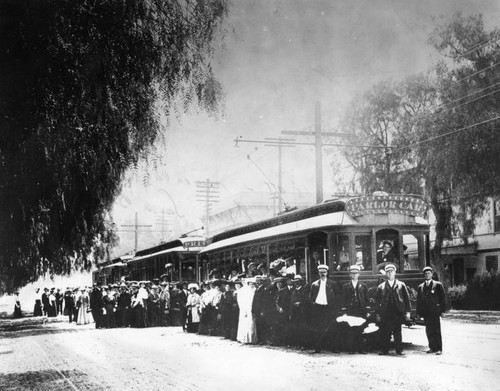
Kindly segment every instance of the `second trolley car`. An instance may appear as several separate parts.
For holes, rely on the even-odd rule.
[[[166,275],[171,282],[177,281],[194,282],[199,281],[200,277],[197,255],[200,250],[205,246],[205,238],[200,236],[185,236],[175,240],[142,250],[138,251],[132,259],[127,263],[130,280],[148,280],[159,279],[162,275]]]

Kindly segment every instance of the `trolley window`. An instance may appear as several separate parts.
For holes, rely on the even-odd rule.
[[[371,243],[371,236],[355,236],[355,262],[352,262],[359,266],[361,270],[372,270],[372,258],[371,254],[372,250]]]
[[[421,235],[417,236],[410,234],[404,234],[403,237],[403,266],[404,270],[421,270],[424,265],[424,254],[420,253],[423,248],[422,237]]]

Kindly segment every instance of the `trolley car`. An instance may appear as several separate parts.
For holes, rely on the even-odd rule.
[[[127,262],[132,259],[132,255],[128,254],[103,263],[98,264],[98,269],[92,273],[92,280],[93,284],[106,285],[120,282],[122,278],[128,275],[127,266]]]
[[[303,277],[309,283],[317,279],[317,264],[328,264],[331,278],[337,281],[349,281],[349,266],[356,264],[360,266],[360,280],[368,284],[371,292],[383,278],[383,244],[388,244],[391,249],[391,262],[395,263],[397,268],[397,278],[405,282],[409,288],[411,296],[415,299],[416,288],[422,279],[421,269],[429,263],[429,224],[422,218],[426,209],[423,201],[419,196],[409,195],[391,195],[379,192],[374,195],[328,201],[315,206],[287,213],[267,220],[224,232],[213,237],[211,243],[201,250],[202,278],[207,279],[215,274],[226,278],[232,270],[245,271],[250,263],[261,265],[261,270],[273,268],[282,261],[284,270],[292,270]]]
[[[200,276],[199,272],[197,254],[205,245],[206,241],[204,237],[198,236],[183,236],[178,239],[139,251],[135,255],[127,264],[129,273],[130,280],[149,280],[158,279],[165,274],[170,281],[176,281],[197,282]]]

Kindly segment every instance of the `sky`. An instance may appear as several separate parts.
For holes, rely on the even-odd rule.
[[[128,176],[111,215],[118,229],[120,243],[113,255],[118,256],[134,249],[134,231],[128,225],[133,225],[136,212],[140,226],[139,249],[156,244],[163,233],[164,239],[201,227],[205,206],[196,199],[196,181],[219,182],[220,199],[245,191],[265,192],[278,185],[278,148],[251,143],[240,143],[237,148],[233,140],[238,137],[248,140],[263,140],[270,137],[280,137],[283,130],[314,130],[314,104],[320,101],[322,112],[322,130],[338,131],[338,123],[351,101],[378,82],[388,79],[400,80],[409,75],[424,72],[440,58],[427,42],[429,34],[442,18],[448,18],[458,10],[464,14],[482,13],[487,27],[500,26],[500,2],[493,0],[469,1],[453,0],[234,0],[229,3],[229,13],[224,26],[224,38],[218,38],[212,64],[216,76],[224,88],[224,112],[216,119],[194,108],[177,120],[171,120],[157,146],[161,161],[157,169],[146,165]],[[284,199],[287,193],[315,191],[314,147],[298,146],[283,149],[282,164]],[[338,192],[334,180],[338,174],[347,178],[351,173],[337,148],[325,148],[323,158],[324,196]],[[295,141],[312,142],[311,136],[297,136]],[[327,142],[342,142],[339,138]],[[145,186],[146,171],[149,181]]]

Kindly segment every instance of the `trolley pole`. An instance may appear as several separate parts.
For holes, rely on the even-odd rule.
[[[316,203],[318,204],[323,201],[323,170],[322,147],[322,142],[321,119],[321,107],[319,102],[316,102],[315,107],[315,130],[314,134],[315,138],[315,149],[316,171]]]

